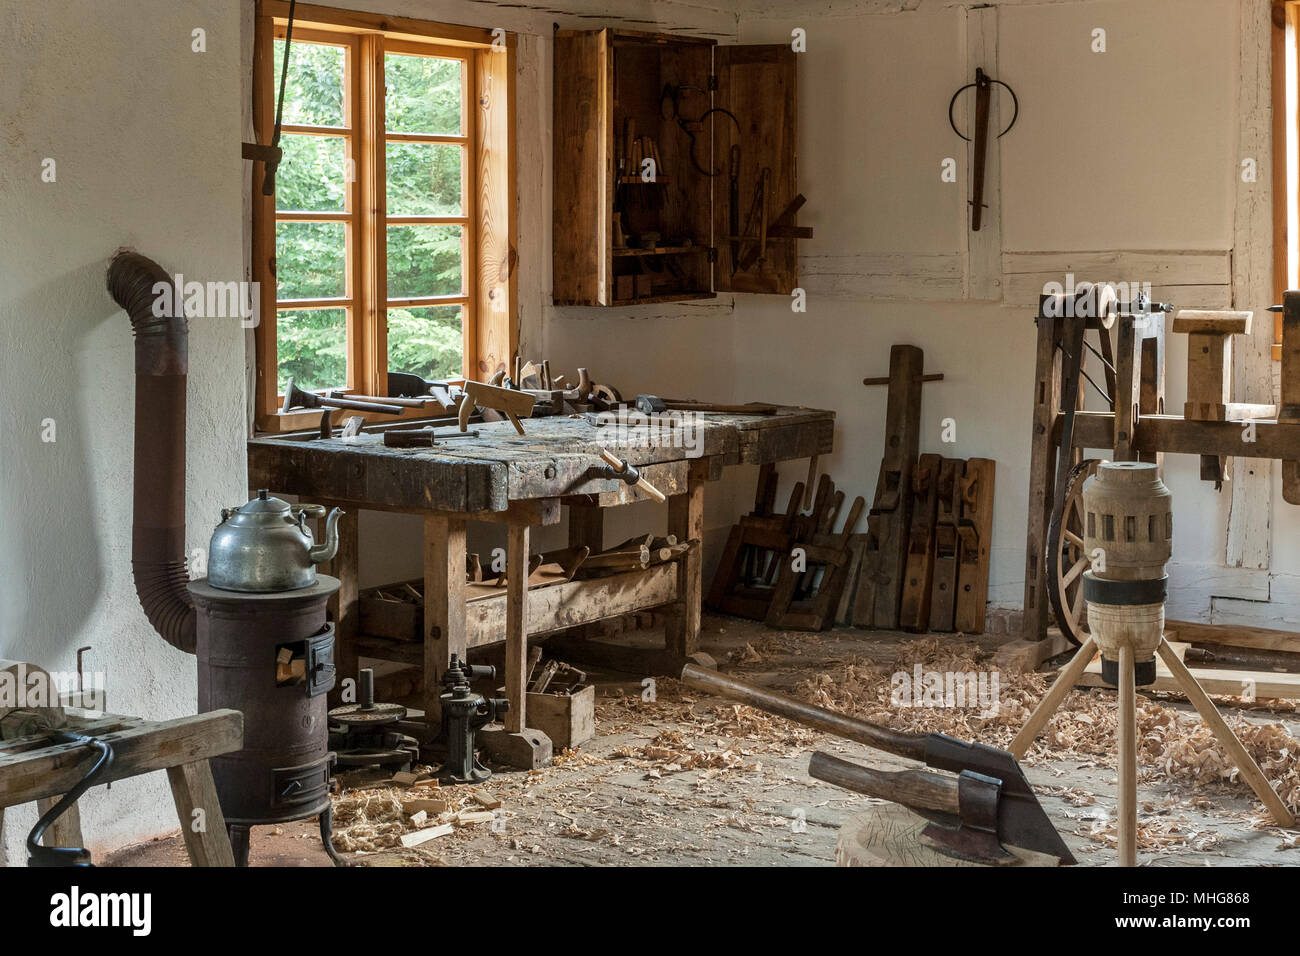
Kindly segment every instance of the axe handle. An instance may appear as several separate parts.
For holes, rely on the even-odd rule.
[[[921,735],[900,732],[792,698],[688,663],[681,671],[681,680],[687,686],[733,699],[824,732],[861,743],[899,756],[924,762],[926,758],[925,738]]]
[[[855,764],[822,752],[814,752],[809,761],[809,775],[819,780],[876,798],[888,800],[909,807],[960,815],[959,785],[957,778],[919,769],[896,772],[881,771]]]

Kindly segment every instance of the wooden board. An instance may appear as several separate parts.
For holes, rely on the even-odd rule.
[[[868,539],[864,552],[854,600],[853,624],[860,627],[897,628],[911,506],[911,475],[918,455],[924,354],[921,349],[907,345],[893,345],[890,358],[890,382],[887,403],[884,454],[868,519]]]
[[[553,144],[553,296],[556,304],[583,305],[609,304],[614,298],[609,232],[613,200],[611,157],[613,148],[612,61],[609,30],[595,31],[559,31],[554,38]]]
[[[921,455],[912,477],[911,492],[913,497],[899,614],[899,626],[906,631],[923,632],[928,628],[930,619],[930,603],[935,557],[935,526],[939,489],[939,480],[942,458],[934,454]]]
[[[730,235],[729,160],[731,145],[738,141],[741,147],[739,184],[740,228],[744,231],[762,170],[768,169],[764,226],[776,219],[797,196],[797,56],[789,44],[720,46],[714,50],[714,71],[718,81],[713,105],[733,111],[740,128],[723,114],[713,114],[713,162],[723,175],[714,178],[713,229],[717,251],[714,286],[719,291],[788,294],[798,285],[798,243],[793,240],[768,239],[764,261],[745,271],[732,272],[731,244],[722,238]],[[750,225],[750,233],[758,234],[759,225],[756,221]]]
[[[940,465],[937,492],[937,506],[934,530],[934,565],[930,601],[929,631],[953,632],[956,609],[959,546],[958,525],[961,515],[961,481],[965,468],[965,461],[945,458]]]
[[[1246,695],[1255,699],[1300,699],[1300,675],[1285,673],[1196,667],[1189,670],[1208,694],[1228,696]],[[1163,660],[1156,656],[1156,682],[1138,690],[1160,691],[1183,695],[1183,690]],[[1111,687],[1101,680],[1101,660],[1099,655],[1085,669],[1076,685],[1084,687]],[[1170,645],[1180,655],[1185,649],[1186,644]]]

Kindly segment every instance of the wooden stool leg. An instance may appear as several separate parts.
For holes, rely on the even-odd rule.
[[[1118,821],[1119,865],[1129,867],[1136,866],[1137,807],[1136,696],[1133,648],[1122,644],[1119,657],[1118,718],[1118,760],[1119,770]]]
[[[1043,699],[1018,733],[1008,749],[1019,760],[1023,757],[1048,721],[1074,686],[1079,677],[1097,653],[1093,639],[1087,638],[1066,667],[1060,673]]]
[[[84,847],[78,803],[74,803],[52,823],[43,836],[42,843],[46,846],[69,847]],[[38,814],[43,815],[59,801],[60,796],[41,798],[37,801]]]
[[[234,858],[225,823],[208,761],[206,759],[167,768],[167,774],[186,847],[192,866],[234,867]],[[195,810],[203,811],[196,817]]]
[[[1284,827],[1295,826],[1294,817],[1273,789],[1262,771],[1224,719],[1203,689],[1166,641],[1162,639],[1158,647],[1159,653],[1193,705],[1237,766],[1244,778],[1267,808],[1275,823]]]

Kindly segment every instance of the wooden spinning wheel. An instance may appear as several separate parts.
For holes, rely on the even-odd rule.
[[[1075,646],[1081,645],[1087,636],[1088,628],[1083,586],[1083,572],[1088,569],[1091,560],[1084,548],[1083,502],[1082,495],[1085,482],[1095,475],[1100,459],[1085,459],[1072,469],[1066,484],[1063,505],[1059,510],[1054,510],[1048,531],[1047,570],[1048,594],[1058,626],[1064,636]]]

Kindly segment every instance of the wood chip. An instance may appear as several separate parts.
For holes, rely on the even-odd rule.
[[[400,839],[402,846],[409,848],[452,833],[455,828],[449,824],[442,824],[437,826],[427,828],[402,835]]]

